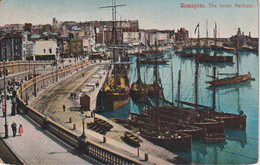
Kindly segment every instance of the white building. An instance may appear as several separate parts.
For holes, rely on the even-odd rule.
[[[139,32],[123,32],[123,43],[126,44],[130,43],[139,42],[140,41],[139,38]]]
[[[56,40],[38,40],[40,41],[36,41],[35,45],[34,54],[34,60],[47,60],[47,59],[51,60],[58,59],[58,48]]]

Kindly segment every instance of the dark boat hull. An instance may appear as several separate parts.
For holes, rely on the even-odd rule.
[[[115,110],[120,108],[125,105],[130,101],[130,91],[128,90],[129,91],[120,92],[122,93],[112,92],[106,92],[100,91],[99,98],[100,96],[99,101],[100,99],[102,103],[101,104],[105,107],[111,110]]]
[[[209,82],[209,84],[218,86],[222,85],[233,84],[246,81],[251,80],[251,74],[247,74],[245,75],[241,75],[233,77],[231,77],[220,79],[213,81],[207,81],[208,84]]]
[[[220,113],[216,112],[216,116],[214,118],[215,120],[220,121],[224,121],[225,130],[226,129],[236,129],[245,130],[246,128],[246,120],[247,116],[245,115],[240,115],[230,114]]]
[[[192,148],[192,137],[188,135],[184,136],[177,137],[171,138],[169,136],[169,138],[150,135],[149,134],[141,133],[142,136],[146,139],[154,143],[155,144],[160,146],[170,151],[188,152],[190,152]]]
[[[194,59],[199,61],[200,62],[213,62],[220,63],[233,62],[233,56],[212,56],[205,55],[201,56],[195,56]]]

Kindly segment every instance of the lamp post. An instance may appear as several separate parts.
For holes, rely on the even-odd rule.
[[[5,79],[6,75],[5,60],[4,61],[4,108],[5,114],[4,112],[5,122],[5,126],[4,124],[5,130],[5,138],[6,138],[10,137],[8,135],[8,131],[7,116],[7,109],[6,104],[7,106],[6,101],[6,77]]]
[[[85,115],[82,109],[80,116],[82,120],[83,128],[83,132],[81,136],[82,139],[85,139],[86,138],[85,133],[85,122],[84,122],[86,118],[86,113]]]

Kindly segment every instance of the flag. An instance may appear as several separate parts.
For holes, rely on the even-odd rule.
[[[196,26],[194,34],[196,33],[197,29],[198,27],[199,29],[199,22],[197,26]]]

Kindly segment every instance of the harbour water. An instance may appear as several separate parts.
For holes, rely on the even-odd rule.
[[[234,113],[238,114],[242,110],[247,116],[247,126],[246,130],[226,130],[225,132],[228,137],[226,141],[215,144],[207,144],[203,142],[193,141],[193,145],[191,153],[185,153],[177,152],[175,153],[190,160],[196,164],[249,164],[256,163],[258,159],[258,121],[259,117],[258,110],[259,77],[258,68],[258,54],[256,53],[240,51],[239,61],[240,74],[247,74],[249,71],[256,80],[223,87],[217,87],[216,92],[216,111]],[[170,61],[165,65],[159,65],[159,72],[164,91],[164,95],[167,100],[171,101],[176,99],[177,93],[178,72],[181,68],[181,92],[180,97],[182,101],[195,102],[195,93],[194,82],[195,64],[194,60],[187,58],[181,58],[172,51],[168,51],[163,56]],[[213,90],[205,82],[213,79],[208,76],[213,74],[213,65],[206,63],[199,63],[199,104],[210,106],[212,106],[212,98]],[[107,117],[110,118],[116,117],[121,118],[128,118],[131,112],[134,113],[139,113],[144,107],[143,105],[139,105],[131,100],[126,106],[114,111],[106,111],[101,114]],[[234,55],[233,64],[221,64],[217,65],[217,72],[222,73],[236,73],[237,69],[236,60],[236,56],[231,53],[224,52],[223,55]],[[143,81],[147,83],[153,83],[153,65],[141,65],[141,76]],[[136,57],[132,56],[131,58],[130,77],[130,83],[134,82],[137,78],[136,69]],[[173,68],[173,79],[171,79],[171,68]],[[173,93],[172,90],[172,80],[173,82]]]

